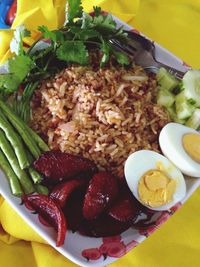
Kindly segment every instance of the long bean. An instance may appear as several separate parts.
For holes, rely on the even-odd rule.
[[[5,174],[6,175],[9,182],[12,194],[16,196],[20,196],[24,193],[23,192],[20,185],[19,181],[16,175],[13,170],[4,154],[0,148],[0,165]]]
[[[37,172],[34,168],[30,167],[28,169],[30,175],[32,179],[34,184],[38,184],[42,181],[42,177],[40,173]]]
[[[48,195],[49,191],[48,188],[42,185],[38,184],[35,185],[35,186],[37,193],[41,194]]]
[[[31,137],[29,132],[27,132],[27,127],[23,126],[25,125],[23,121],[17,116],[15,115],[8,105],[7,105],[2,101],[0,99],[0,107],[4,112],[5,115],[11,123],[17,130],[21,136],[28,148],[35,158],[37,158],[39,157],[41,153],[34,139],[32,138]]]
[[[24,126],[28,129],[27,130],[35,141],[41,150],[41,151],[45,152],[50,150],[48,146],[39,135],[35,132],[29,127],[26,125]]]
[[[33,185],[26,172],[20,168],[17,158],[11,145],[5,136],[4,132],[1,129],[0,132],[0,147],[5,155],[7,159],[12,167],[12,168],[19,180],[25,193],[29,193],[34,192],[34,188]]]
[[[31,165],[27,157],[25,149],[21,139],[18,135],[14,130],[10,123],[6,120],[5,121],[4,115],[3,117],[1,112],[0,114],[0,127],[4,132],[7,138],[10,142],[12,146],[13,147],[19,163],[21,169],[24,169]]]
[[[30,175],[34,184],[39,184],[42,180],[43,179],[42,175],[38,172],[32,167],[30,166],[28,169]],[[29,151],[27,151],[27,154],[29,162],[33,163],[34,160],[32,155],[31,155]]]

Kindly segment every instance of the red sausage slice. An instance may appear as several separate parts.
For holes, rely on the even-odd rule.
[[[62,246],[64,243],[66,232],[66,222],[65,217],[62,211],[58,205],[51,199],[48,196],[44,195],[36,194],[38,195],[25,195],[22,200],[30,206],[32,206],[35,211],[39,213],[39,215],[43,217],[50,225],[54,227],[57,232],[57,237],[56,246]]]

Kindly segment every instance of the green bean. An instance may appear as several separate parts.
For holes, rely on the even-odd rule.
[[[41,174],[36,171],[33,167],[29,167],[28,170],[30,175],[32,179],[34,184],[39,184],[42,180],[43,179]]]
[[[29,127],[26,125],[24,126],[28,129],[27,130],[35,141],[43,153],[44,152],[48,151],[50,150],[48,146],[38,134]]]
[[[1,149],[0,150],[0,164],[2,169],[5,173],[9,182],[12,194],[16,196],[20,196],[24,193],[23,192],[20,185],[19,181],[16,175],[10,165],[7,159]]]
[[[12,168],[19,180],[21,185],[25,192],[26,193],[30,193],[34,191],[34,189],[33,185],[26,172],[20,168],[17,158],[12,147],[9,142],[6,138],[4,133],[1,129],[0,131],[0,147],[4,153]]]
[[[35,185],[36,184],[37,184],[41,182],[43,178],[41,174],[37,172],[34,168],[30,166],[28,169],[30,175]],[[27,155],[29,162],[33,163],[34,160],[32,155],[31,155],[29,151],[28,150]]]
[[[13,147],[19,163],[21,169],[25,169],[26,167],[30,166],[30,162],[28,160],[24,146],[21,139],[7,120],[6,121],[0,112],[0,127],[4,132],[7,138],[10,142],[12,146]]]
[[[42,185],[38,184],[35,185],[37,193],[45,195],[48,195],[49,193],[49,192],[48,188]]]
[[[3,110],[5,115],[11,123],[17,130],[21,136],[27,146],[35,158],[37,158],[39,157],[41,153],[35,141],[31,137],[30,132],[27,132],[27,127],[23,126],[25,125],[23,121],[17,116],[14,113],[10,108],[10,107],[0,100],[0,106],[2,110]]]

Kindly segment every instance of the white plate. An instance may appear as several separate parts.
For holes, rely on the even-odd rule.
[[[108,265],[113,262],[118,258],[122,256],[139,243],[145,240],[147,236],[155,230],[166,220],[171,216],[176,208],[180,207],[195,190],[200,184],[200,179],[186,178],[187,189],[186,198],[173,209],[173,211],[165,212],[161,212],[154,227],[150,227],[148,230],[140,231],[131,228],[115,238],[108,239],[84,237],[77,233],[73,233],[69,230],[67,233],[65,242],[63,246],[59,248],[55,246],[56,234],[54,230],[41,224],[36,214],[32,214],[24,205],[21,205],[21,200],[12,195],[6,178],[3,172],[0,170],[0,193],[26,222],[44,239],[53,247],[67,258],[81,266],[95,266],[95,267]],[[178,58],[162,47],[155,43],[156,53],[156,57],[157,59],[178,69],[184,71],[188,69],[187,65]],[[94,249],[90,252],[94,252],[93,257],[96,253],[97,260],[90,259],[89,262],[82,254],[82,252],[87,249]],[[132,28],[115,17],[114,18],[119,26],[123,25],[126,30],[133,30]],[[105,249],[106,245],[109,250],[107,257],[105,257],[105,253],[101,255],[99,248],[102,247],[103,243]],[[116,252],[117,248],[119,252]],[[111,249],[115,247],[115,249]]]

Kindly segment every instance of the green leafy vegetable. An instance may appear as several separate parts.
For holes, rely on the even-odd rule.
[[[23,49],[23,38],[31,35],[23,25],[18,27],[14,33],[14,37],[11,43],[11,49],[16,55],[7,62],[9,73],[0,74],[0,91],[2,95],[14,93],[14,96],[11,102],[17,113],[24,121],[28,121],[30,117],[30,102],[35,89],[40,80],[50,77],[64,68],[73,63],[84,65],[89,64],[89,51],[97,49],[101,51],[101,58],[99,63],[100,67],[104,67],[109,62],[111,55],[120,65],[129,65],[129,60],[126,54],[116,49],[109,40],[114,40],[126,42],[127,35],[122,26],[118,29],[116,23],[111,15],[103,13],[100,7],[93,7],[93,15],[83,12],[81,0],[67,0],[67,16],[66,23],[61,29],[50,31],[47,26],[41,26],[37,29],[42,33],[40,39],[34,43],[32,47],[27,50]],[[36,44],[43,38],[51,40],[43,50],[36,50]],[[25,89],[24,93],[18,97],[18,90],[20,85]]]
[[[94,16],[99,16],[101,13],[101,7],[95,6],[93,8],[94,12]]]
[[[82,6],[81,5],[81,0],[68,0],[69,7],[68,14],[68,21],[71,22],[75,19],[73,18],[81,18],[83,10]]]
[[[52,40],[55,43],[62,42],[64,41],[64,37],[62,32],[58,31],[59,30],[51,31],[47,28],[49,27],[42,25],[44,26],[39,26],[38,29],[42,34],[43,32],[43,36],[44,38]]]
[[[93,25],[103,32],[106,32],[110,30],[116,30],[116,23],[113,19],[111,14],[107,14],[109,15],[103,16],[104,15],[94,16],[93,23]]]
[[[25,55],[18,55],[8,61],[8,65],[9,73],[4,74],[0,74],[0,85],[1,91],[5,91],[9,93],[13,92],[17,90],[19,85],[22,83],[25,78],[29,73],[34,66],[32,59]]]
[[[89,40],[87,39],[92,39],[97,37],[100,38],[100,34],[94,29],[82,29],[78,27],[72,27],[70,31],[74,34],[75,34],[74,38],[77,39],[84,41]]]
[[[110,55],[111,50],[111,46],[107,41],[106,43],[103,39],[102,41],[101,50],[103,53],[103,54],[100,65],[102,67],[108,62]]]
[[[16,56],[14,59],[10,59],[9,62],[9,70],[13,75],[17,76],[19,80],[23,81],[24,79],[28,74],[34,66],[34,62],[28,56],[22,55],[18,55],[20,56]]]
[[[7,73],[9,74],[0,74],[0,89],[1,93],[11,93],[15,91],[16,91],[16,86],[17,88],[20,83],[20,81],[17,76],[13,75],[15,74]]]
[[[81,64],[84,65],[88,63],[88,52],[83,42],[79,41],[65,41],[57,50],[57,56],[60,60],[64,60],[70,62],[76,62]]]
[[[126,65],[130,64],[129,60],[127,56],[126,54],[125,56],[125,54],[118,51],[113,51],[113,53],[118,63],[122,65]]]

